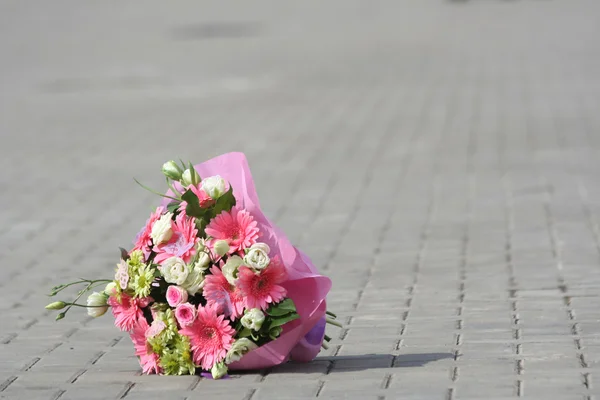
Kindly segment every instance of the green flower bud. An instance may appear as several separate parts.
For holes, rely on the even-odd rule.
[[[59,313],[56,317],[56,321],[63,319],[65,316],[65,314],[66,313],[63,312]]]
[[[230,247],[226,240],[219,240],[217,242],[216,240],[214,247],[214,251],[220,256],[227,254],[227,253],[230,249]]]
[[[181,179],[182,175],[183,172],[181,168],[178,164],[171,160],[162,165],[162,171],[165,176],[173,180],[178,181]]]
[[[60,310],[66,307],[67,304],[65,302],[61,301],[57,301],[52,303],[51,303],[44,307],[47,309],[50,310]]]

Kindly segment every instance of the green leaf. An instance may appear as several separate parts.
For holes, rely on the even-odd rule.
[[[292,299],[288,298],[278,303],[270,306],[266,311],[267,314],[275,317],[287,315],[291,313],[295,313],[296,309],[295,305]]]
[[[195,186],[199,184],[201,180],[201,179],[198,173],[195,169],[192,163],[193,162],[189,162],[189,168],[191,175],[192,184]]]
[[[167,211],[173,213],[179,208],[180,204],[181,203],[176,202],[172,202],[167,205]]]
[[[238,334],[240,338],[242,338],[250,336],[252,334],[251,330],[247,328],[243,328]]]
[[[125,261],[127,261],[129,259],[129,255],[128,251],[121,247],[119,247],[119,248],[121,255],[121,259]]]
[[[186,215],[198,218],[202,218],[205,214],[205,210],[200,207],[199,200],[197,196],[189,189],[181,196],[183,200],[187,202],[186,211]]]
[[[281,326],[288,322],[292,321],[299,318],[299,314],[295,313],[293,313],[277,319],[272,320],[270,325],[269,326],[269,330],[272,330],[273,328]]]
[[[231,185],[229,190],[217,199],[215,204],[212,208],[215,216],[219,214],[223,211],[229,211],[235,206],[236,202],[235,198],[233,194],[233,189]]]

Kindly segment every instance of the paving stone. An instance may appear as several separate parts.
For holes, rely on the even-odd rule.
[[[597,175],[600,165],[600,49],[597,45],[599,4],[591,0],[518,1],[386,0],[375,2],[333,0],[316,5],[300,1],[210,2],[199,0],[149,1],[144,4],[61,1],[9,2],[0,5],[0,227],[0,262],[3,274],[0,284],[0,399],[179,399],[212,398],[239,400],[324,398],[333,399],[591,399],[600,394],[594,383],[600,366],[600,182]],[[346,327],[328,329],[332,345],[311,364],[288,364],[268,370],[232,375],[232,379],[216,382],[196,377],[143,377],[128,336],[112,326],[111,316],[93,321],[80,309],[58,324],[44,307],[48,288],[78,276],[111,276],[120,245],[127,247],[158,200],[132,183],[132,176],[161,189],[160,166],[167,159],[180,158],[198,162],[232,149],[247,153],[263,209],[334,283],[327,302]]]

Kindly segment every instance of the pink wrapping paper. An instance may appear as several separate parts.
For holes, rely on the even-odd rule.
[[[331,287],[330,279],[319,274],[317,270],[308,257],[292,245],[282,231],[270,222],[261,210],[254,184],[245,155],[238,152],[231,152],[194,166],[202,178],[219,175],[229,182],[233,189],[237,204],[248,211],[257,222],[261,233],[260,241],[268,244],[272,252],[280,256],[287,270],[289,279],[283,286],[287,289],[289,298],[294,301],[300,318],[286,324],[279,338],[244,355],[242,359],[229,365],[229,370],[242,370],[268,368],[285,362],[290,358],[296,361],[305,362],[311,361],[319,352],[322,340],[321,326],[324,322],[326,307],[325,298]],[[320,340],[308,340],[304,337],[314,328],[321,333]]]

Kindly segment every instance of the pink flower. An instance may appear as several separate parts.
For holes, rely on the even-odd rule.
[[[176,218],[173,224],[173,233],[171,238],[168,242],[153,246],[153,251],[157,253],[154,260],[155,263],[161,263],[165,260],[172,257],[177,257],[181,258],[188,264],[196,251],[196,243],[198,242],[197,231],[193,217],[188,217],[185,213],[181,213]]]
[[[186,302],[188,298],[188,294],[186,290],[179,286],[172,285],[168,287],[166,294],[166,298],[168,303],[171,307],[176,307],[180,304]]]
[[[201,208],[206,208],[212,206],[216,201],[210,197],[205,191],[198,187],[193,185],[190,185],[186,188],[190,190],[199,198],[199,204]],[[187,201],[182,201],[178,209],[180,212],[184,212],[187,206]]]
[[[144,373],[149,374],[153,372],[156,373],[160,373],[161,369],[159,365],[159,356],[153,352],[151,347],[147,342],[146,334],[149,330],[148,324],[145,318],[141,317],[133,327],[130,333],[130,336],[135,348],[135,354],[140,357],[140,363]]]
[[[284,299],[287,293],[285,288],[279,285],[287,279],[287,273],[278,256],[272,258],[268,267],[262,270],[257,274],[252,270],[245,266],[240,266],[238,270],[238,284],[244,300],[244,306],[249,309],[254,308],[266,309],[270,303],[276,303]]]
[[[214,266],[210,269],[211,274],[206,276],[204,282],[203,294],[207,301],[208,305],[215,307],[218,313],[222,313],[234,320],[243,314],[244,304],[244,300],[242,294],[239,289],[229,283],[219,267]]]
[[[211,220],[205,230],[206,234],[218,240],[226,240],[230,246],[229,255],[249,247],[254,244],[259,236],[259,231],[257,223],[248,211],[240,209],[237,206],[232,208],[231,212],[224,211]]]
[[[152,338],[158,335],[166,328],[166,324],[161,320],[159,319],[155,319],[150,326],[150,328],[146,330],[145,334],[146,338]]]
[[[152,300],[150,297],[142,298],[132,298],[125,293],[121,293],[120,296],[110,296],[107,302],[111,306],[113,314],[115,318],[115,325],[123,331],[130,331],[139,319],[143,319],[143,313],[141,309],[147,307]]]
[[[196,320],[190,325],[180,330],[179,333],[189,337],[194,362],[199,365],[205,370],[210,370],[214,364],[223,360],[234,341],[233,336],[236,333],[234,328],[230,325],[223,315],[218,315],[215,308],[207,305],[206,307],[199,306]]]
[[[196,310],[195,306],[189,303],[184,303],[177,305],[175,312],[175,316],[180,326],[184,327],[188,326],[193,323],[196,318]]]
[[[165,207],[158,207],[155,212],[151,214],[145,225],[136,236],[136,240],[132,251],[137,250],[141,250],[143,253],[146,260],[147,260],[151,252],[151,248],[152,244],[151,235],[152,227],[165,211]]]

